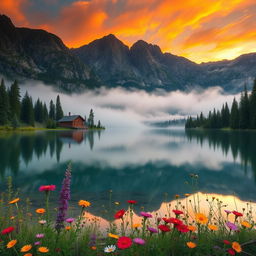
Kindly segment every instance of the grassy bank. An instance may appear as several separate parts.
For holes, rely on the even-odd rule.
[[[134,200],[128,200],[125,208],[121,210],[118,202],[112,202],[112,191],[109,196],[109,206],[104,210],[112,217],[105,227],[100,226],[99,218],[88,214],[94,203],[83,200],[77,202],[78,214],[74,214],[74,210],[69,209],[71,174],[70,166],[67,168],[62,188],[57,188],[53,185],[43,185],[38,188],[43,199],[40,208],[33,209],[29,200],[21,198],[12,190],[11,180],[8,181],[8,190],[1,195],[0,208],[0,231],[0,256],[15,255],[31,256],[40,255],[51,255],[76,256],[89,255],[100,256],[104,255],[145,256],[193,256],[250,255],[256,255],[256,235],[253,211],[250,202],[245,209],[229,209],[225,203],[214,197],[207,200],[208,209],[202,213],[201,200],[197,194],[184,194],[185,201],[177,194],[174,205],[166,204],[167,214],[163,216],[158,212],[148,213],[145,208],[138,212],[134,212],[134,206],[141,203]],[[59,202],[51,202],[51,193],[57,193],[56,189],[60,191]],[[191,175],[193,185],[197,182],[197,175]],[[58,211],[49,211],[55,207]]]

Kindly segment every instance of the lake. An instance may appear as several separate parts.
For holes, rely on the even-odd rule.
[[[201,131],[178,129],[153,129],[148,128],[142,129],[109,128],[104,131],[40,131],[33,133],[8,134],[0,137],[0,159],[1,191],[5,185],[7,176],[12,175],[15,187],[19,189],[21,194],[32,199],[37,204],[41,203],[36,199],[42,198],[38,191],[39,185],[56,184],[59,191],[67,164],[71,161],[73,170],[72,177],[72,203],[82,199],[91,201],[94,207],[89,210],[94,215],[101,216],[102,205],[107,205],[109,201],[109,191],[112,190],[112,200],[120,202],[121,207],[126,207],[126,199],[138,200],[140,206],[144,206],[147,211],[156,211],[161,207],[162,203],[171,201],[176,194],[192,193],[194,190],[221,195],[234,195],[242,200],[249,200],[256,201],[256,132],[222,131]],[[192,189],[189,185],[191,172],[199,175],[199,186]],[[54,196],[57,200],[58,193],[54,191]]]

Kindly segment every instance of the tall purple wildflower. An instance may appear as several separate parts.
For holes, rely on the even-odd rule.
[[[68,169],[67,167],[65,174],[65,178],[63,180],[62,187],[60,192],[59,203],[58,211],[56,221],[55,227],[58,232],[59,232],[61,228],[64,228],[64,223],[66,216],[66,215],[68,208],[68,200],[70,200],[70,192],[71,174],[71,165],[68,165]]]

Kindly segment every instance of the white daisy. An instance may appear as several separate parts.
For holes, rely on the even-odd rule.
[[[114,252],[116,250],[116,246],[114,245],[108,245],[110,246],[106,246],[104,249],[104,252],[109,253]]]

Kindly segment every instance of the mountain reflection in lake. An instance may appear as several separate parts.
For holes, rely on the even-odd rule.
[[[36,191],[41,184],[56,184],[60,188],[64,172],[68,162],[72,161],[73,174],[72,181],[72,200],[86,199],[92,202],[94,206],[90,209],[93,214],[97,214],[103,204],[107,204],[109,195],[108,190],[113,189],[113,200],[124,203],[129,199],[137,200],[149,211],[158,210],[163,201],[170,201],[175,194],[192,193],[191,189],[186,183],[189,179],[189,173],[199,173],[199,191],[227,195],[234,194],[244,200],[255,200],[256,188],[255,184],[256,162],[256,132],[201,131],[193,131],[162,129],[150,129],[138,130],[113,128],[105,131],[67,131],[24,133],[10,135],[0,137],[0,163],[1,187],[3,188],[5,177],[12,175],[16,187],[20,188],[21,192],[35,200],[39,195]]]

